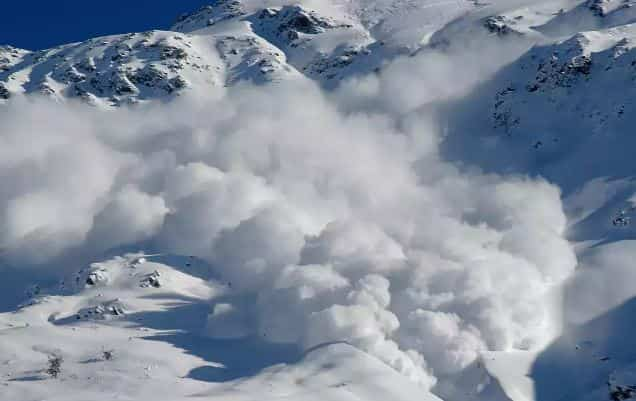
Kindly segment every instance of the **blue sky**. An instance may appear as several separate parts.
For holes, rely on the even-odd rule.
[[[0,0],[2,12],[2,23],[0,23],[0,45],[7,44],[33,50],[45,48],[60,44],[87,39],[94,36],[154,29],[167,29],[180,14],[194,10],[205,4],[211,4],[215,0],[103,0],[99,1],[89,0]]]

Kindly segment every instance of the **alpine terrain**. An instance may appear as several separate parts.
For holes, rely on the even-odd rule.
[[[636,135],[636,0],[212,0],[210,5],[176,18],[173,25],[152,31],[105,36],[40,51],[0,45],[0,401],[214,400],[383,401],[576,401],[636,399]]]

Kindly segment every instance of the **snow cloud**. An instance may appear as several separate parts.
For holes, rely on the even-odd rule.
[[[355,80],[330,95],[304,81],[258,87],[246,85],[209,94],[191,93],[167,105],[155,104],[103,111],[75,104],[56,104],[40,99],[16,100],[0,109],[0,243],[4,263],[43,271],[55,261],[77,261],[77,255],[91,259],[115,247],[144,246],[148,250],[200,256],[210,262],[221,281],[232,283],[232,296],[215,305],[209,319],[210,335],[220,337],[254,335],[275,342],[293,343],[308,348],[329,341],[347,341],[371,353],[427,387],[446,379],[473,363],[481,351],[536,347],[550,338],[554,325],[553,307],[546,295],[570,274],[577,261],[564,235],[566,224],[558,189],[545,181],[526,177],[489,175],[466,170],[442,159],[437,148],[443,133],[421,107],[435,100],[430,93],[444,81],[433,81],[448,59],[418,71],[418,58],[391,66],[402,76],[413,76],[418,88],[398,87],[385,76]],[[455,96],[468,80],[444,95]]]

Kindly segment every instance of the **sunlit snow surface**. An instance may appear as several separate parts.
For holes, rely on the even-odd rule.
[[[95,264],[71,276],[49,294],[43,292],[35,295],[17,311],[0,315],[2,396],[6,399],[91,400],[122,399],[148,399],[171,400],[209,398],[235,400],[297,398],[312,400],[378,399],[389,396],[396,400],[437,399],[378,360],[343,342],[322,344],[303,352],[296,347],[270,344],[262,339],[212,339],[206,335],[206,317],[210,310],[210,301],[220,301],[227,291],[227,286],[215,281],[204,281],[195,276],[207,274],[205,263],[192,257],[128,255]],[[46,372],[49,357],[62,357],[62,372],[55,380]],[[149,277],[156,278],[156,285],[146,285]]]
[[[329,0],[224,0],[179,18],[170,29],[109,36],[35,52],[0,46],[0,401],[184,400],[199,399],[575,401],[636,398],[636,346],[633,339],[636,194],[633,125],[636,72],[636,3],[630,0]]]

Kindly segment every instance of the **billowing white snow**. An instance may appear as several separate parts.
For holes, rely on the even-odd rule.
[[[179,18],[170,30],[114,35],[36,52],[0,46],[0,271],[5,279],[0,286],[0,399],[21,400],[191,399],[410,400],[622,400],[636,397],[634,346],[628,336],[632,326],[635,195],[632,126],[635,73],[633,1],[604,0],[513,1],[309,0],[222,0]],[[46,371],[52,361],[61,361],[59,376]]]

